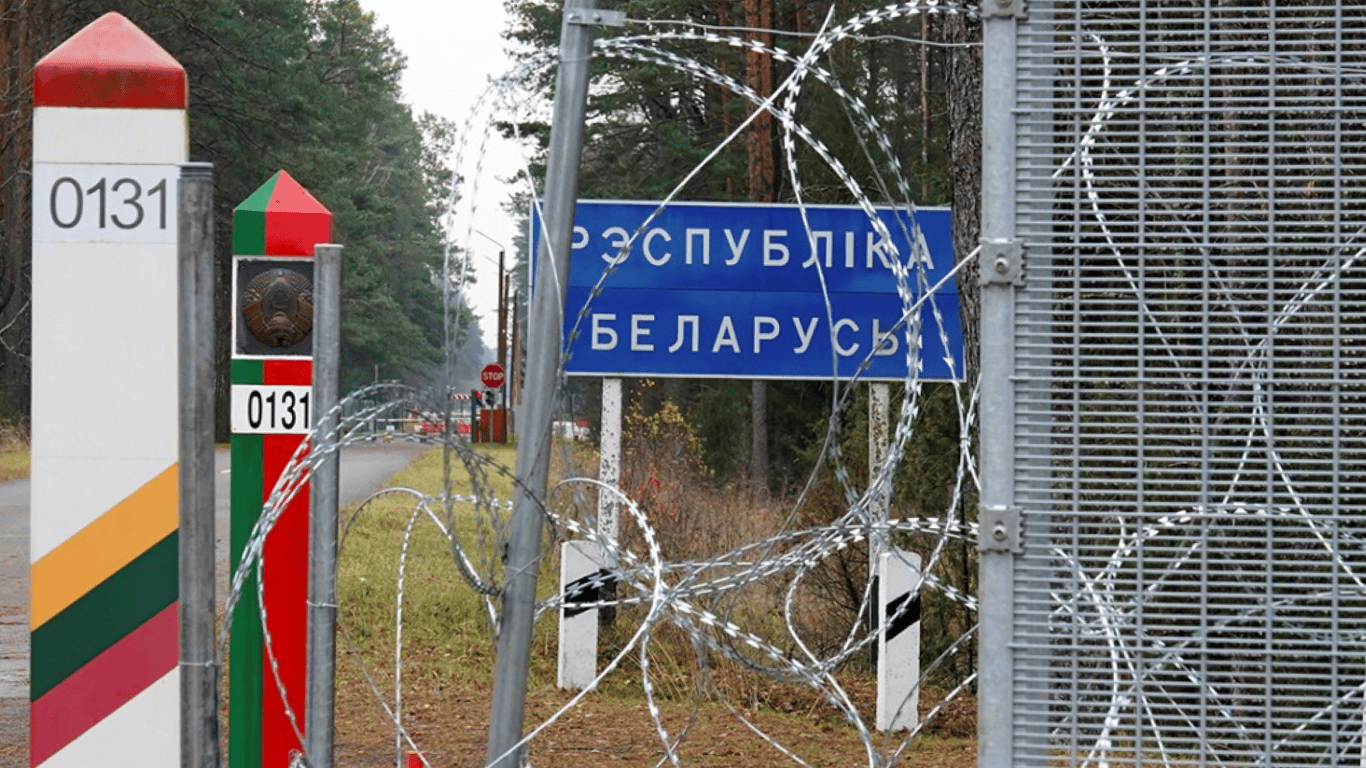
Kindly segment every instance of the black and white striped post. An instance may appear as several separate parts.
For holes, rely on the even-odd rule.
[[[870,576],[875,580],[878,611],[870,617],[877,630],[875,653],[877,680],[876,725],[879,730],[890,731],[913,728],[918,721],[918,683],[920,675],[920,599],[918,591],[922,561],[920,555],[893,547],[888,531],[891,484],[886,480],[878,487],[879,474],[888,470],[883,465],[888,453],[890,387],[884,382],[872,382],[869,389],[869,449],[872,487],[868,496],[870,522],[869,553]]]
[[[878,688],[876,720],[878,730],[890,731],[913,728],[918,721],[918,684],[920,675],[921,605],[919,591],[921,557],[913,552],[892,548],[878,556],[878,605],[882,608],[877,645],[877,674]]]
[[[604,564],[606,559],[602,547],[595,542],[576,540],[562,544],[561,561],[561,578],[563,602],[560,610],[558,671],[557,684],[561,689],[580,690],[588,687],[597,675],[596,662],[599,605],[615,586],[611,572]]]

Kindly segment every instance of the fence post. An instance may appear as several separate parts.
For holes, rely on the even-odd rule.
[[[340,297],[342,250],[340,245],[320,244],[314,247],[315,271],[315,344],[313,360],[313,451],[324,451],[311,476],[308,583],[309,587],[309,611],[307,645],[306,750],[310,768],[331,768],[333,761],[335,682],[335,633],[337,610],[337,546],[339,503],[339,446],[327,443],[340,440],[337,411],[340,356]]]
[[[1012,385],[1015,287],[1010,277],[1018,272],[1018,263],[1012,263],[1015,231],[1014,190],[1015,121],[1013,108],[1016,85],[1016,5],[1009,0],[983,0],[983,35],[982,168],[980,281],[981,285],[980,366],[981,513],[979,519],[979,581],[980,607],[978,765],[982,768],[1012,768],[1013,734],[1013,656],[1012,652],[1014,548],[1018,543],[1018,520],[1014,511],[1014,389]]]
[[[179,183],[180,445],[180,600],[182,613],[180,627],[181,709],[181,763],[184,768],[217,768],[219,761],[219,669],[214,635],[216,615],[214,430],[214,246],[212,165],[205,163],[183,164]]]
[[[499,768],[516,768],[524,763],[521,749],[514,749],[522,737],[539,556],[544,520],[543,501],[547,485],[554,400],[559,378],[565,296],[585,118],[592,40],[592,0],[565,0],[560,51],[546,178],[545,232],[541,235],[537,258],[538,287],[533,296],[529,323],[525,412],[516,458],[516,474],[522,482],[515,489],[496,655],[494,688],[486,764]]]

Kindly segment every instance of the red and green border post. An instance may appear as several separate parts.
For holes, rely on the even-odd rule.
[[[310,428],[313,415],[308,410],[312,379],[312,348],[303,342],[274,354],[245,348],[240,341],[245,334],[238,282],[252,270],[279,267],[310,275],[315,244],[331,243],[332,214],[283,170],[239,204],[233,215],[234,290],[232,311],[233,354],[231,366],[232,400],[230,550],[233,571],[239,567],[253,529],[279,477]],[[309,502],[307,485],[290,502],[263,543],[264,597],[268,626],[263,626],[254,570],[235,609],[229,655],[229,768],[287,768],[292,753],[303,749],[284,708],[287,703],[301,732],[305,726],[306,655],[308,610]],[[268,629],[287,699],[282,699],[265,650],[264,633]]]
[[[30,547],[30,765],[51,768],[123,765],[169,768],[180,764],[180,673],[178,668],[179,442],[177,181],[188,154],[186,73],[176,60],[128,19],[108,12],[38,61],[34,69],[32,331],[33,346]]]

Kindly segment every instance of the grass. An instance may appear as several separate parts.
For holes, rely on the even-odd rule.
[[[0,450],[0,482],[4,482],[28,477],[30,472],[30,453],[27,447],[16,449],[10,449]]]
[[[402,563],[404,594],[402,636],[420,674],[467,682],[489,682],[493,652],[485,602],[456,567],[451,544],[437,523],[453,527],[458,542],[467,548],[477,570],[487,579],[493,565],[491,557],[496,530],[487,512],[464,500],[447,509],[440,501],[398,491],[382,497],[343,521],[344,536],[339,557],[338,588],[340,617],[361,657],[375,667],[383,656],[392,667],[400,568]],[[444,484],[443,456],[435,449],[392,479],[390,487],[410,488],[429,494],[440,494]],[[511,481],[501,475],[491,474],[493,496],[501,501],[511,498]],[[467,474],[456,466],[454,493],[467,498],[473,493]],[[513,448],[496,446],[483,452],[494,462],[511,465]],[[392,682],[392,669],[376,673]],[[401,561],[406,539],[406,561]],[[339,648],[347,648],[344,637]]]
[[[28,477],[30,472],[30,448],[28,434],[24,427],[15,423],[0,421],[0,482]]]
[[[400,720],[434,766],[482,765],[493,684],[494,644],[486,604],[456,568],[449,540],[412,493],[390,493],[361,510],[344,513],[338,580],[339,617],[347,635],[338,638],[336,738],[338,763],[353,766],[395,765],[395,727],[378,699],[394,707],[396,674],[402,674]],[[683,633],[666,624],[653,633],[649,653],[660,717],[671,734],[689,731],[680,753],[685,765],[747,768],[794,763],[746,728],[715,695],[702,690],[695,652]],[[652,766],[664,753],[642,689],[638,648],[617,672],[531,743],[531,757],[537,766],[577,768],[608,763]],[[812,690],[759,677],[733,663],[711,658],[706,667],[728,700],[777,742],[789,746],[815,767],[865,764],[865,749],[854,729]],[[429,509],[464,545],[478,575],[501,574],[495,525],[487,510],[473,503],[469,473],[457,465],[453,492],[461,499],[449,509],[437,502]],[[732,546],[708,520],[687,518],[693,509],[711,509],[732,527],[741,514],[735,494],[715,494],[692,483],[682,483],[689,497],[662,495],[655,511],[677,515],[677,539],[664,544],[681,549]],[[570,701],[573,694],[555,688],[557,623],[554,615],[542,615],[534,629],[525,728],[539,726]],[[975,764],[975,748],[969,739],[921,736],[906,756],[912,765],[958,768]],[[444,486],[443,455],[432,450],[388,484],[436,495]],[[634,631],[637,609],[624,608],[616,625],[600,632],[600,669]],[[771,594],[745,595],[737,616],[750,629],[772,619]],[[841,683],[870,717],[875,689],[865,673],[841,674]],[[395,649],[399,567],[406,540],[401,667],[396,673]],[[511,480],[489,468],[484,493],[502,502],[511,498]],[[558,563],[553,553],[543,561],[537,588],[544,598],[557,587]],[[595,474],[596,458],[583,450],[556,456],[577,465],[567,472]],[[513,448],[483,445],[478,450],[494,464],[513,466]],[[739,536],[767,535],[759,528],[734,533]],[[562,465],[551,476],[565,476]]]

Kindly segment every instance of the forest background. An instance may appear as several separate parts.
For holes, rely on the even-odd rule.
[[[219,306],[227,304],[232,209],[283,167],[334,213],[334,239],[344,245],[342,385],[348,390],[381,378],[427,387],[446,384],[441,272],[447,244],[440,221],[453,178],[445,162],[458,137],[451,119],[412,112],[399,87],[405,56],[358,0],[9,0],[0,17],[0,266],[0,419],[26,423],[29,397],[30,186],[33,65],[52,48],[107,10],[122,12],[179,60],[189,74],[190,159],[214,163]],[[980,55],[976,22],[959,14],[906,16],[834,47],[822,62],[883,126],[913,199],[901,199],[888,165],[866,152],[866,129],[829,88],[805,88],[796,118],[829,146],[876,204],[953,205],[957,253],[970,252],[977,228]],[[845,499],[820,458],[830,439],[838,442],[851,473],[867,477],[867,405],[863,387],[841,408],[831,381],[628,380],[625,394],[637,441],[670,429],[686,450],[667,468],[647,462],[623,467],[626,488],[665,472],[668,485],[703,483],[735,487],[757,500],[806,493],[801,521],[816,525],[843,512]],[[752,105],[722,87],[663,66],[598,58],[580,186],[582,198],[660,199],[745,119]],[[774,118],[762,114],[679,192],[680,200],[791,202],[796,172],[807,203],[854,203],[848,191],[809,149],[799,149],[789,168]],[[760,43],[801,51],[829,15],[838,21],[883,4],[867,0],[629,0],[609,4],[635,21],[679,22],[723,29]],[[893,516],[944,516],[955,502],[970,521],[973,500],[952,497],[959,447],[959,389],[941,383],[927,388],[912,440],[898,467]],[[525,60],[558,46],[561,0],[507,0],[513,56]],[[751,49],[683,44],[682,48],[765,96],[789,73],[788,65]],[[955,602],[929,599],[925,606],[926,653],[931,658],[972,626],[973,617]],[[867,554],[853,547],[824,574],[831,598],[846,611],[858,611]],[[474,378],[485,359],[478,319],[464,309],[456,319],[458,379]],[[967,595],[975,592],[975,557],[966,543],[941,559],[939,578]],[[975,375],[975,271],[969,266],[960,276],[969,382]],[[563,407],[569,418],[589,418],[599,410],[597,380],[570,380]],[[550,103],[554,70],[546,68],[519,83],[531,99]],[[530,120],[515,125],[542,160],[549,126]],[[941,671],[946,687],[971,675],[974,653],[962,653]],[[517,281],[524,286],[527,243],[518,242]],[[227,380],[221,379],[219,424],[226,425]],[[535,179],[545,171],[541,161],[526,170]]]
[[[0,418],[26,421],[29,400],[30,172],[32,145],[32,69],[39,59],[99,15],[112,10],[127,16],[185,66],[189,82],[190,158],[214,164],[216,257],[219,307],[228,306],[232,210],[283,168],[334,214],[334,241],[344,244],[343,387],[348,390],[380,378],[428,387],[443,379],[445,337],[441,283],[445,244],[439,220],[452,179],[444,164],[454,139],[451,121],[429,114],[416,114],[403,102],[399,83],[405,57],[359,2],[120,0],[87,1],[9,0],[0,19],[0,107],[6,116],[0,137]],[[465,309],[452,324],[462,340],[477,346],[458,378],[477,381],[477,361],[484,359],[477,319]],[[226,365],[220,365],[220,424],[226,424]],[[218,343],[220,360],[227,360],[226,335]]]

